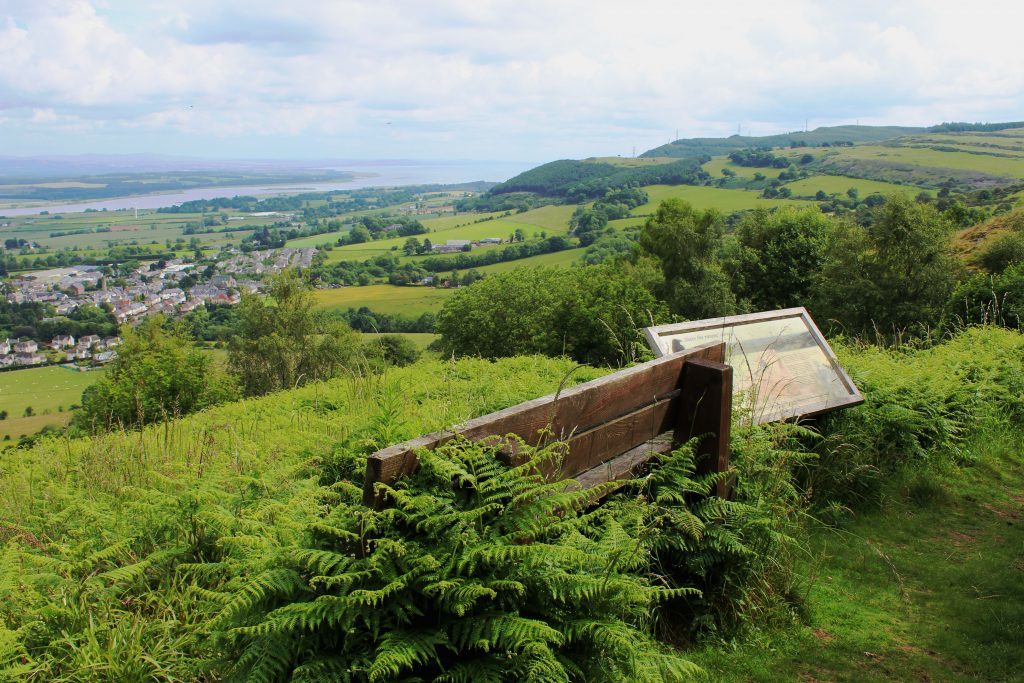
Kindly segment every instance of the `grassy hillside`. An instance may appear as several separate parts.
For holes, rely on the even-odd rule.
[[[811,204],[811,202],[800,200],[764,199],[759,192],[744,190],[707,187],[656,185],[643,188],[648,192],[650,200],[632,211],[637,215],[644,215],[653,213],[661,202],[670,198],[678,198],[683,199],[700,209],[714,208],[726,213],[760,207],[803,206]]]
[[[874,142],[887,140],[925,130],[920,128],[892,126],[873,126],[845,125],[843,126],[821,127],[806,132],[802,131],[766,136],[750,136],[734,135],[724,138],[702,138],[680,139],[644,152],[640,157],[692,157],[725,155],[732,151],[741,149],[763,147],[816,146],[838,142]]]
[[[821,174],[790,182],[785,184],[792,192],[795,197],[802,197],[813,198],[818,191],[824,191],[827,195],[836,194],[844,196],[850,188],[855,188],[862,198],[874,193],[886,195],[893,193],[902,193],[912,197],[916,196],[922,191],[921,187],[833,175]]]
[[[935,441],[880,483],[869,506],[862,503],[838,525],[822,523],[833,518],[819,513],[809,527],[805,551],[797,562],[799,619],[785,627],[760,630],[744,642],[703,648],[694,657],[716,681],[830,680],[855,682],[868,680],[1015,681],[1024,669],[1024,589],[1024,433],[1021,429],[1019,394],[994,412],[986,399],[976,402],[965,394],[961,397],[973,405],[961,414],[963,429],[948,445],[952,459],[939,463]],[[972,390],[959,385],[968,373],[981,372],[974,382],[991,396],[1018,391],[1005,383],[1023,381],[1018,353],[1023,339],[1018,333],[974,330],[934,349],[913,353],[840,349],[841,360],[867,395],[866,411],[879,410],[879,393],[949,397]],[[856,478],[857,458],[848,458],[843,476]],[[892,452],[907,457],[904,444]]]
[[[561,160],[547,163],[518,175],[492,188],[488,194],[493,196],[519,192],[530,192],[545,196],[575,199],[602,197],[608,189],[661,183],[682,184],[697,184],[705,178],[700,164],[707,159],[696,159],[680,159],[651,165],[641,164],[607,163],[595,160],[578,161],[574,160]]]
[[[814,165],[816,170],[828,173],[932,187],[951,182],[956,187],[967,189],[1013,184],[1024,179],[1024,129],[1017,128],[997,132],[934,133],[903,137],[883,145],[858,145],[853,147],[832,149],[823,155]]]
[[[1004,235],[1014,232],[1024,232],[1024,209],[1018,209],[1009,213],[998,215],[977,225],[966,228],[960,231],[954,240],[954,246],[957,252],[964,261],[971,262],[994,241]]]
[[[341,523],[330,515],[342,499],[358,498],[361,457],[376,448],[601,375],[563,360],[528,357],[496,361],[428,361],[377,376],[355,376],[221,407],[136,433],[116,433],[94,439],[54,439],[0,456],[0,674],[49,681],[73,672],[104,680],[217,680],[239,661],[224,621],[253,595],[265,594],[290,563],[363,561],[326,550],[303,550],[308,539]],[[930,350],[898,352],[838,345],[841,358],[865,393],[868,402],[818,424],[827,438],[804,441],[798,432],[737,430],[732,444],[742,500],[753,506],[755,495],[775,503],[758,509],[777,519],[771,528],[797,543],[762,564],[753,583],[740,572],[729,575],[746,586],[740,617],[747,625],[723,644],[690,645],[681,653],[701,665],[713,680],[1011,680],[1024,664],[1024,585],[1019,579],[1024,543],[1021,440],[1024,336],[1005,330],[972,330]],[[640,590],[644,566],[635,556],[624,566],[577,537],[591,552],[578,555],[562,544],[543,549],[554,566],[569,552],[576,563],[607,562],[614,591]],[[638,495],[612,500],[594,520],[612,519],[612,537],[629,542],[636,527],[617,522],[615,515],[638,509]],[[365,594],[380,615],[414,594],[405,585]],[[848,496],[846,506],[809,507],[805,496],[792,490],[807,485],[809,475],[816,491]],[[531,543],[510,546],[508,562],[480,555],[510,571],[509,580],[530,580],[515,573]],[[596,579],[584,597],[565,598],[572,614],[592,607],[604,591]],[[651,617],[648,612],[621,618],[621,629],[637,629]],[[532,592],[514,602],[524,613],[538,603]],[[445,550],[434,546],[434,566],[445,566]],[[319,620],[302,632],[314,644]],[[337,637],[361,637],[370,630],[356,630]],[[680,605],[700,604],[691,594]]]

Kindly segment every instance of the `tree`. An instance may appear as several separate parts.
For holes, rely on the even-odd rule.
[[[360,225],[355,227],[351,230],[347,241],[351,244],[364,243],[370,241],[372,238],[371,233],[364,227]]]
[[[736,304],[728,279],[721,267],[719,253],[722,245],[723,225],[721,214],[714,210],[700,211],[681,199],[670,199],[663,202],[652,217],[648,219],[639,235],[638,244],[642,253],[652,256],[658,261],[664,281],[655,289],[659,299],[666,302],[673,312],[691,319],[697,319],[726,315],[735,312]]]
[[[422,352],[408,336],[395,334],[385,334],[367,342],[367,357],[378,357],[385,363],[397,366],[405,366],[417,362]]]
[[[929,205],[918,204],[901,193],[887,196],[885,203],[873,211],[873,222],[866,228],[847,223],[839,223],[828,244],[816,296],[815,311],[820,319],[835,319],[853,333],[870,333],[878,331],[885,335],[919,331],[938,323],[958,277],[960,266],[950,246],[952,228],[942,215]]]
[[[314,309],[314,301],[309,285],[296,273],[286,270],[272,278],[267,297],[246,294],[238,308],[239,321],[238,332],[230,341],[228,366],[231,373],[237,377],[245,395],[259,395],[300,385],[310,381],[329,379],[352,365],[359,345],[356,333],[347,326]]]
[[[447,301],[438,316],[437,327],[442,336],[441,345],[445,352],[489,358],[537,353],[558,356],[565,355],[584,363],[616,365],[633,359],[637,345],[643,346],[637,329],[665,318],[664,308],[654,298],[646,285],[655,275],[627,264],[623,267],[593,266],[572,269],[524,268],[489,276],[461,289]]]
[[[813,285],[823,265],[827,240],[833,225],[832,220],[815,209],[809,208],[801,210],[786,207],[773,211],[760,208],[747,215],[736,228],[735,239],[728,243],[724,265],[732,280],[734,294],[749,308],[758,311],[807,305]]]
[[[419,252],[422,246],[419,240],[414,237],[409,237],[406,241],[403,247],[403,251],[406,256],[411,256]]]
[[[122,342],[117,351],[117,356],[103,377],[83,392],[82,407],[74,419],[77,425],[89,431],[119,427],[136,427],[144,424],[190,413],[237,397],[237,388],[233,381],[216,368],[209,356],[193,346],[184,326],[178,325],[167,329],[163,315],[148,316],[135,330],[126,326],[121,330]]]
[[[25,417],[31,417],[34,415],[34,411],[32,407],[30,406],[26,406],[24,410],[23,415]]]

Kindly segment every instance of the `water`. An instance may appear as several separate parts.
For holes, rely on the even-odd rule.
[[[228,187],[201,188],[169,193],[116,198],[77,203],[16,208],[0,208],[0,216],[34,215],[45,210],[51,214],[81,212],[90,209],[109,211],[139,209],[152,209],[170,206],[193,200],[244,195],[258,196],[286,193],[360,189],[368,187],[432,184],[449,184],[482,180],[497,182],[503,181],[536,165],[525,162],[378,162],[367,161],[331,168],[336,171],[346,171],[367,175],[345,182],[269,184]]]

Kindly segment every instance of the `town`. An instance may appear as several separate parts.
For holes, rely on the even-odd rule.
[[[240,303],[242,293],[254,293],[262,289],[262,278],[289,268],[309,268],[317,252],[316,248],[259,250],[243,253],[232,246],[221,251],[218,261],[205,269],[179,258],[162,261],[144,262],[122,275],[116,275],[114,268],[95,265],[83,265],[24,273],[10,279],[6,301],[12,304],[38,303],[52,306],[54,316],[65,316],[84,306],[91,305],[109,312],[119,325],[132,324],[149,315],[158,313],[170,317],[182,316],[205,304],[233,306]],[[20,338],[0,340],[0,368],[39,366],[50,363],[71,363],[79,366],[102,365],[114,359],[120,338],[87,335],[76,340],[73,336],[61,334],[49,339]]]

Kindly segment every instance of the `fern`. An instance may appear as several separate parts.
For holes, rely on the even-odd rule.
[[[220,639],[222,655],[237,676],[277,675],[306,680],[333,675],[343,681],[397,681],[413,674],[417,680],[477,680],[598,681],[625,680],[642,669],[641,662],[668,655],[650,638],[651,608],[668,600],[682,600],[696,591],[658,586],[641,571],[651,547],[623,526],[637,522],[634,502],[621,522],[614,513],[590,510],[594,497],[570,481],[550,482],[539,472],[561,454],[562,444],[535,451],[521,447],[524,463],[510,468],[499,461],[495,447],[456,441],[435,452],[422,454],[418,473],[382,490],[393,507],[374,512],[336,495],[322,520],[308,526],[306,543],[236,587],[214,623],[228,637]],[[696,671],[681,659],[661,677],[642,680],[672,680],[671,671]]]

